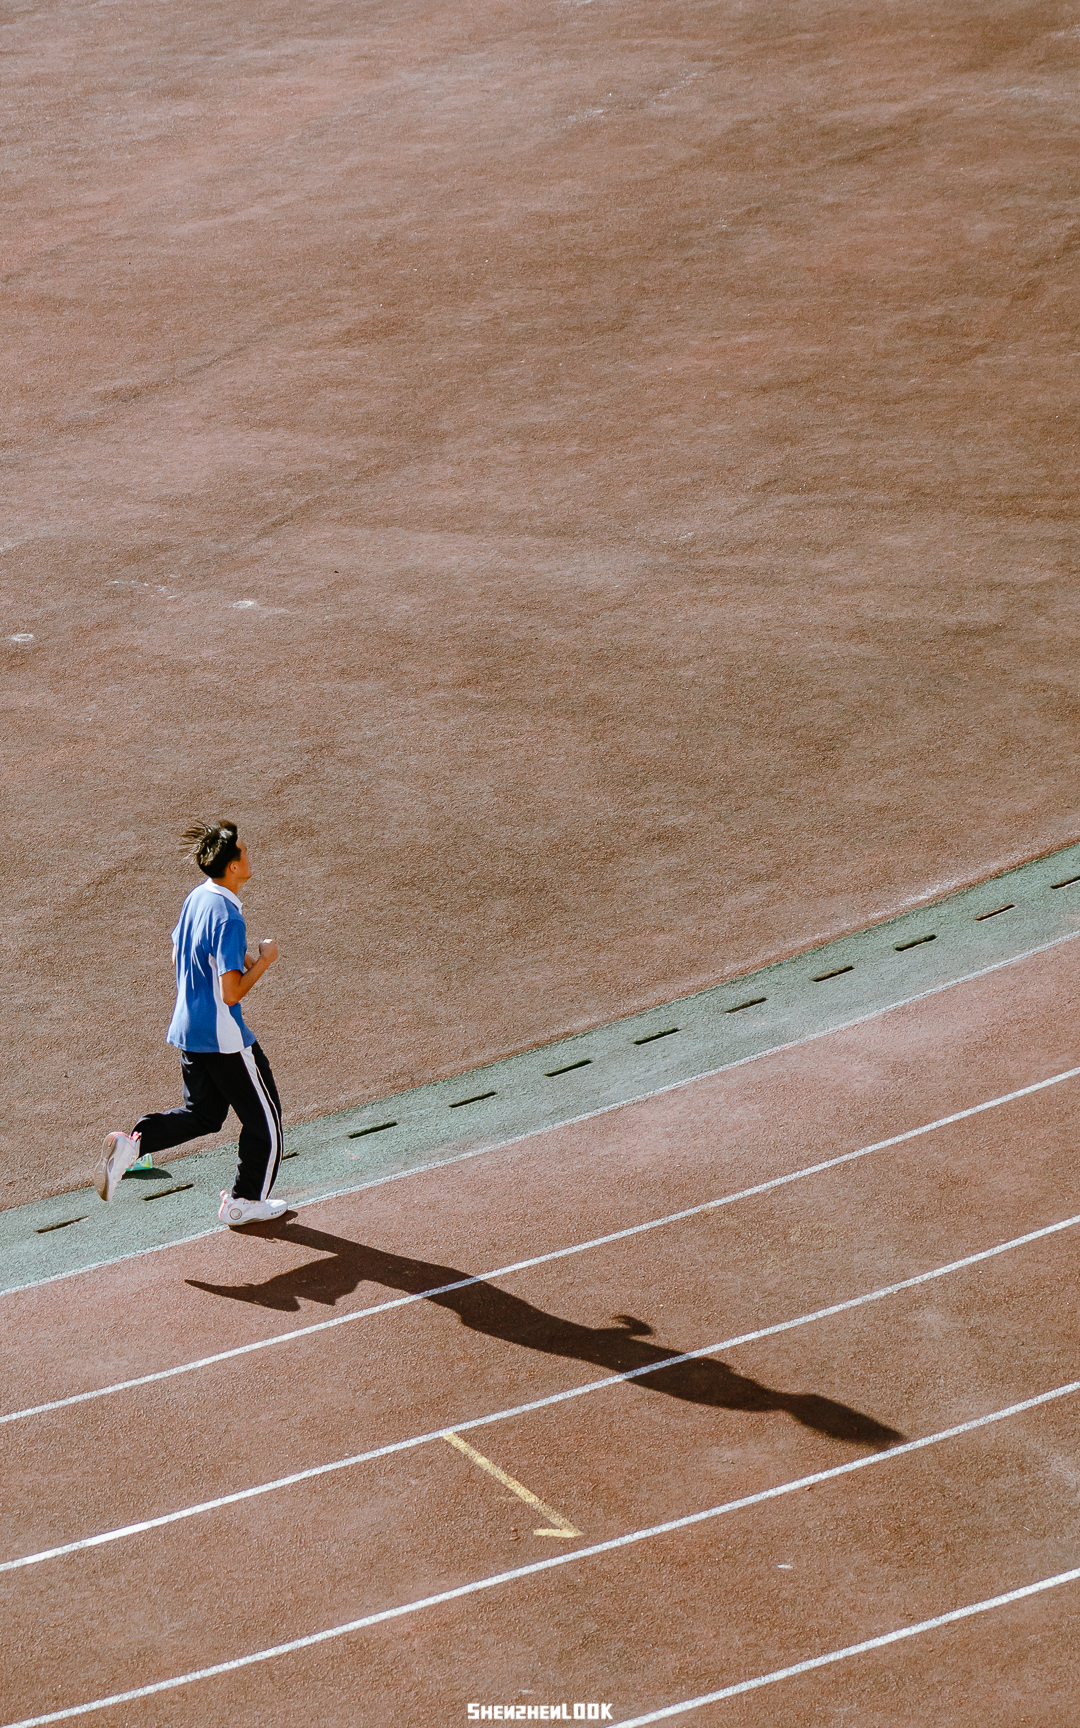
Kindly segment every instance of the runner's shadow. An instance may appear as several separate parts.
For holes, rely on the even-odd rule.
[[[678,1350],[647,1342],[653,1328],[630,1315],[615,1315],[616,1326],[590,1327],[552,1315],[515,1296],[453,1268],[417,1260],[343,1239],[303,1226],[290,1226],[287,1235],[277,1237],[324,1253],[327,1257],[258,1284],[231,1286],[187,1280],[192,1287],[224,1297],[281,1311],[297,1312],[300,1298],[329,1306],[367,1282],[425,1297],[432,1304],[452,1310],[466,1327],[514,1345],[583,1362],[616,1373],[648,1369],[651,1364],[667,1361]],[[636,1383],[679,1399],[711,1407],[758,1412],[782,1411],[804,1426],[835,1439],[882,1449],[901,1442],[905,1436],[864,1414],[817,1394],[789,1394],[767,1388],[709,1357],[638,1374]]]

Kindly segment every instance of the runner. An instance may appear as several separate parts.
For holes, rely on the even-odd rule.
[[[269,1199],[282,1157],[280,1103],[270,1064],[243,1019],[239,1003],[279,955],[275,939],[260,940],[257,957],[249,955],[239,890],[252,876],[246,845],[239,840],[235,822],[192,825],[183,836],[190,857],[208,880],[188,894],[172,937],[178,997],[166,1039],[181,1051],[184,1105],[172,1110],[144,1115],[129,1135],[115,1130],[106,1137],[95,1187],[103,1200],[110,1201],[125,1171],[139,1158],[220,1130],[231,1106],[242,1123],[237,1170],[231,1194],[222,1190],[219,1218],[231,1227],[278,1218],[287,1211],[286,1203]]]

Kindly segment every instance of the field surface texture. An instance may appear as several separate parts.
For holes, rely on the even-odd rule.
[[[1080,24],[1065,0],[534,0],[15,1],[0,21],[4,74],[0,473],[0,1045],[6,1054],[0,1180],[0,1728],[78,1721],[107,1728],[454,1728],[473,1720],[679,1721],[714,1728],[1061,1728],[1077,1720],[1077,1371],[1080,590],[1076,577]],[[168,935],[197,873],[178,854],[185,825],[233,816],[251,848],[248,938],[277,937],[282,957],[244,1003],[285,1103],[284,1219],[233,1232],[217,1223],[236,1124],[126,1178],[105,1206],[89,1184],[104,1133],[179,1101]]]
[[[497,1058],[714,983],[1076,839],[1077,593],[1073,569],[1078,209],[1075,100],[1080,34],[1067,4],[844,5],[549,3],[66,5],[15,7],[5,21],[2,623],[5,823],[1,1035],[9,1060],[1,1204],[82,1186],[102,1132],[175,1095],[168,934],[192,877],[174,839],[192,813],[235,814],[252,846],[251,935],[277,934],[283,957],[250,1005],[294,1123]]]

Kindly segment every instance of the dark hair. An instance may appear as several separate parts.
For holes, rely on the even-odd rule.
[[[241,855],[236,822],[219,820],[209,823],[196,822],[186,829],[183,836],[184,852],[208,878],[219,879],[232,861]]]

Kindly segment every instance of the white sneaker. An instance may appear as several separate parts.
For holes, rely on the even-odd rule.
[[[270,1221],[282,1217],[289,1208],[283,1200],[251,1200],[234,1198],[225,1191],[221,1191],[221,1205],[218,1218],[232,1229],[257,1221]]]
[[[125,1172],[140,1155],[140,1136],[114,1131],[107,1135],[103,1146],[101,1163],[95,1176],[95,1186],[102,1200],[110,1201]]]

